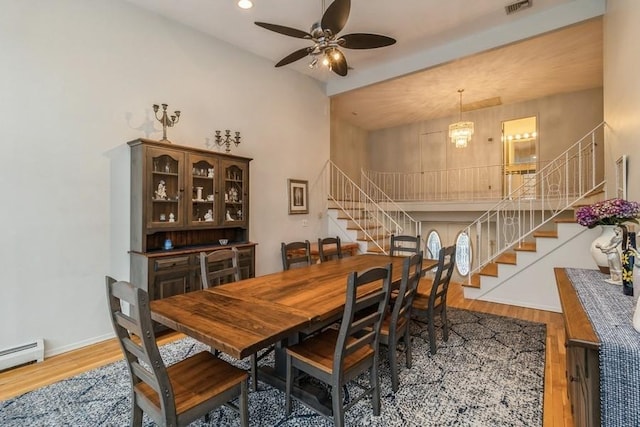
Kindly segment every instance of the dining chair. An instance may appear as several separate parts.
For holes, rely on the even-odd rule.
[[[307,239],[303,242],[299,241],[287,243],[281,242],[281,251],[283,270],[299,267],[312,265],[310,243]]]
[[[329,328],[310,338],[286,349],[286,414],[291,415],[291,398],[296,396],[292,394],[294,378],[294,370],[301,371],[323,382],[331,387],[332,408],[332,418],[335,426],[344,427],[344,412],[365,396],[372,394],[373,415],[380,415],[380,388],[378,374],[379,346],[379,334],[385,309],[388,304],[392,265],[384,267],[376,267],[360,272],[351,272],[347,278],[346,302],[339,329]],[[343,386],[369,369],[369,386],[359,385],[364,391],[344,406]],[[361,287],[368,288],[366,293],[362,293]]]
[[[411,235],[398,235],[392,234],[389,252],[390,256],[407,256],[418,253],[422,252],[420,235],[413,236]]]
[[[131,400],[132,404],[131,425],[141,427],[144,411],[157,425],[172,426],[184,426],[204,416],[222,405],[226,405],[239,412],[241,425],[248,426],[248,412],[247,373],[216,357],[208,352],[200,352],[184,359],[168,367],[164,363],[160,355],[152,325],[148,293],[128,282],[118,281],[110,277],[106,277],[106,285],[112,323],[127,363],[131,380]],[[128,312],[122,311],[121,302],[126,302],[129,308]],[[236,398],[240,399],[238,404],[230,402]]]
[[[448,342],[449,332],[449,328],[447,316],[447,294],[455,263],[456,245],[440,248],[437,269],[431,287],[427,286],[427,281],[423,281],[424,287],[419,286],[413,301],[412,313],[414,317],[425,318],[428,323],[428,332],[430,344],[430,350],[431,354],[435,354],[437,350],[434,321],[437,314],[440,314],[442,323],[443,333],[443,340]]]
[[[241,276],[239,266],[239,254],[237,249],[234,247],[229,249],[214,251],[208,254],[204,252],[200,253],[201,282],[202,290],[225,283],[231,283],[241,280]],[[257,392],[257,363],[272,351],[274,347],[270,347],[259,354],[253,354],[249,357],[251,366],[250,370],[253,390]],[[217,356],[220,351],[212,347],[212,352]]]
[[[397,345],[402,338],[405,345],[406,368],[411,368],[412,359],[410,329],[410,319],[413,301],[422,273],[422,254],[418,253],[404,259],[401,283],[396,297],[391,309],[388,309],[383,320],[380,333],[380,344],[387,346],[388,349],[392,383],[392,391],[397,391],[399,382],[398,375]]]
[[[333,259],[340,259],[343,257],[340,238],[337,235],[336,237],[318,238],[318,250],[320,262],[324,262]]]
[[[213,251],[208,254],[204,252],[200,252],[200,264],[202,289],[206,289],[210,287],[241,280],[240,279],[239,258],[238,250],[234,247],[229,249]]]

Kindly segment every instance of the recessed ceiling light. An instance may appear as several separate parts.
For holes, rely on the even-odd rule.
[[[239,0],[237,4],[240,8],[245,9],[249,9],[253,7],[253,5],[252,1],[248,0]]]

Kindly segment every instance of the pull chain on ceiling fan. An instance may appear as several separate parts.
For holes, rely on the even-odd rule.
[[[366,33],[353,33],[338,37],[338,33],[344,28],[349,16],[351,0],[334,0],[325,11],[323,0],[322,5],[323,14],[320,21],[313,24],[308,32],[284,26],[262,22],[254,22],[259,26],[268,30],[292,37],[311,40],[313,45],[295,51],[279,61],[275,66],[280,67],[291,63],[310,55],[312,59],[309,66],[313,68],[321,57],[324,65],[328,66],[332,71],[341,76],[347,76],[348,68],[346,59],[340,48],[355,49],[370,49],[388,46],[396,43],[395,39],[382,35]]]

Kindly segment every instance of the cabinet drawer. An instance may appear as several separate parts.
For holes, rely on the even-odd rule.
[[[188,267],[190,263],[190,256],[182,256],[180,257],[176,257],[160,259],[154,261],[154,271],[160,271],[174,268],[179,267]]]

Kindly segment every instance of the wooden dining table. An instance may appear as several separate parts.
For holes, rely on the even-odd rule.
[[[347,277],[349,273],[392,264],[392,282],[397,286],[401,280],[404,257],[364,254],[330,261],[305,267],[265,275],[211,288],[152,301],[150,305],[152,319],[170,328],[183,333],[238,359],[246,357],[272,345],[276,345],[275,363],[271,369],[265,369],[261,378],[278,387],[283,387],[285,369],[284,348],[288,343],[295,342],[299,333],[310,333],[340,318],[346,302]],[[423,270],[431,269],[437,264],[437,260],[423,260]],[[366,293],[368,288],[364,287],[359,292]]]

